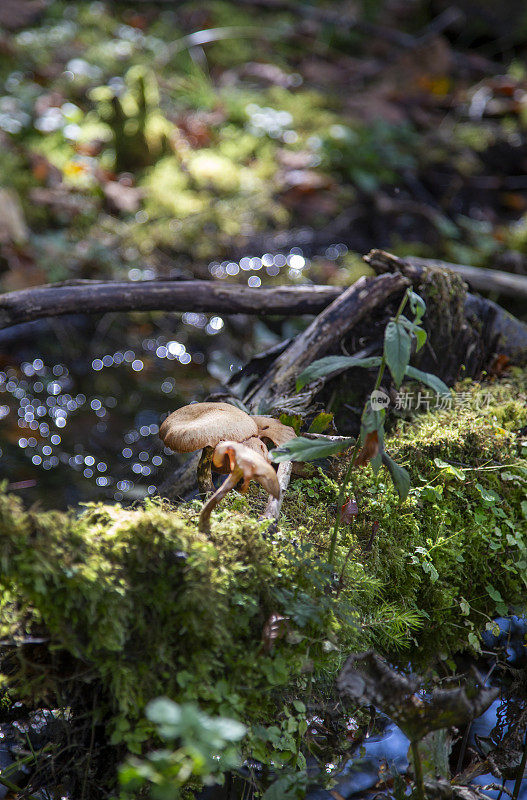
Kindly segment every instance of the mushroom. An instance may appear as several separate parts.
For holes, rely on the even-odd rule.
[[[280,497],[280,488],[276,472],[266,459],[254,450],[236,441],[223,441],[216,446],[213,455],[213,465],[219,469],[229,465],[230,473],[224,482],[208,500],[202,508],[199,519],[199,530],[206,533],[210,532],[210,516],[212,511],[226,494],[238,484],[240,480],[244,480],[240,491],[246,492],[250,480],[257,480],[269,494],[276,498]]]
[[[183,406],[172,413],[161,424],[159,434],[165,445],[176,452],[185,453],[203,449],[197,469],[197,477],[200,494],[204,495],[214,491],[211,472],[211,465],[214,448],[221,442],[226,440],[239,443],[258,435],[257,423],[245,412],[229,403],[217,402],[204,402]]]

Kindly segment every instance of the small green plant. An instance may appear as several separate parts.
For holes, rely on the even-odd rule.
[[[313,380],[345,368],[362,366],[366,368],[379,367],[374,388],[362,412],[360,436],[356,441],[350,438],[334,442],[329,439],[314,440],[303,437],[296,437],[271,453],[275,462],[287,460],[307,461],[323,458],[353,447],[346,471],[340,487],[337,503],[337,512],[332,535],[328,559],[329,563],[333,564],[343,509],[354,467],[371,463],[375,474],[384,464],[390,475],[402,502],[407,498],[410,488],[410,478],[407,471],[393,460],[384,448],[384,423],[388,396],[379,389],[387,366],[398,389],[405,376],[418,380],[429,386],[439,394],[449,394],[448,387],[437,377],[409,366],[413,338],[416,342],[416,351],[420,350],[426,341],[427,333],[419,324],[427,308],[424,300],[410,289],[406,290],[395,316],[385,327],[383,357],[359,358],[340,356],[331,356],[316,361],[300,374],[297,381],[297,391]],[[413,321],[402,314],[408,301],[413,314]]]
[[[246,733],[246,726],[232,719],[209,716],[201,712],[194,703],[179,705],[167,698],[157,698],[146,706],[146,716],[154,725],[158,736],[167,746],[150,752],[143,758],[132,757],[121,767],[119,775],[123,798],[135,797],[140,792],[143,797],[146,790],[153,800],[175,800],[182,796],[182,789],[192,784],[222,782],[224,772],[239,765],[240,759],[237,744]]]

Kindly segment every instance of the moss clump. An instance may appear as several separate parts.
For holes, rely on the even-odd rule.
[[[372,646],[394,657],[397,651],[417,665],[467,646],[476,646],[485,621],[525,602],[527,547],[526,460],[519,457],[515,431],[526,425],[525,381],[517,380],[484,387],[464,385],[465,403],[452,411],[431,412],[397,428],[386,445],[411,473],[414,488],[403,507],[381,473],[377,481],[368,469],[356,471],[354,489],[360,516],[340,533],[335,575],[326,561],[338,481],[324,474],[292,483],[278,534],[256,519],[263,498],[254,491],[245,497],[233,495],[214,517],[209,539],[197,531],[197,505],[171,506],[157,499],[131,509],[94,503],[79,515],[24,510],[17,497],[0,494],[1,636],[19,644],[5,653],[2,669],[9,697],[34,707],[40,703],[71,707],[73,716],[86,712],[87,696],[96,696],[99,719],[103,718],[115,744],[122,742],[136,752],[152,731],[140,721],[146,701],[165,694],[180,702],[197,701],[208,713],[238,717],[251,727],[246,750],[267,763],[295,763],[301,743],[288,732],[292,712],[287,701],[317,705],[317,713],[324,715],[336,674],[347,652]],[[30,635],[51,637],[31,658],[24,640]],[[274,637],[266,624],[274,613],[282,618]],[[72,687],[82,685],[82,703]],[[343,465],[336,459],[334,475]],[[482,409],[482,394],[490,400]]]

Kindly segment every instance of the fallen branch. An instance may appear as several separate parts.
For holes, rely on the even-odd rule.
[[[527,278],[506,273],[452,264],[432,259],[410,258],[401,258],[381,250],[373,250],[363,258],[377,274],[398,272],[406,276],[414,286],[418,285],[428,270],[454,271],[474,287],[478,279],[471,276],[475,273],[483,272],[486,288],[498,291],[498,281],[502,287],[502,293],[508,293],[516,297],[527,296]],[[482,328],[480,338],[485,340],[487,348],[506,355],[513,363],[524,364],[527,359],[527,325],[510,314],[495,303],[483,297],[467,293],[464,302],[464,314],[466,321],[476,319]],[[517,279],[514,284],[508,279]],[[503,290],[508,281],[507,291]]]
[[[340,287],[307,285],[266,288],[254,288],[217,281],[158,281],[134,282],[69,281],[21,290],[0,295],[0,330],[38,319],[78,313],[90,314],[137,311],[159,311],[180,312],[191,311],[230,314],[267,315],[287,315],[318,314],[344,292]],[[451,270],[459,274],[473,289],[527,299],[527,277],[495,270],[477,268],[429,259],[408,258],[396,260],[408,270],[412,266],[416,268],[431,267]],[[376,271],[390,271],[388,267],[379,267],[370,254],[366,259]]]
[[[97,281],[68,282],[22,290],[0,295],[0,329],[41,318],[76,313],[91,314],[115,311],[163,311],[180,312],[191,311],[233,314],[317,314],[343,291],[340,287],[320,286],[287,286],[259,289],[216,281],[186,281],[101,282]]]

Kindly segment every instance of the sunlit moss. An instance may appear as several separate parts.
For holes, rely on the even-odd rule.
[[[146,204],[146,209],[154,211],[168,212],[177,217],[182,217],[202,211],[206,204],[206,198],[200,197],[198,193],[190,189],[188,177],[179,165],[176,158],[172,156],[167,156],[156,164],[150,171],[142,184],[148,192]]]

